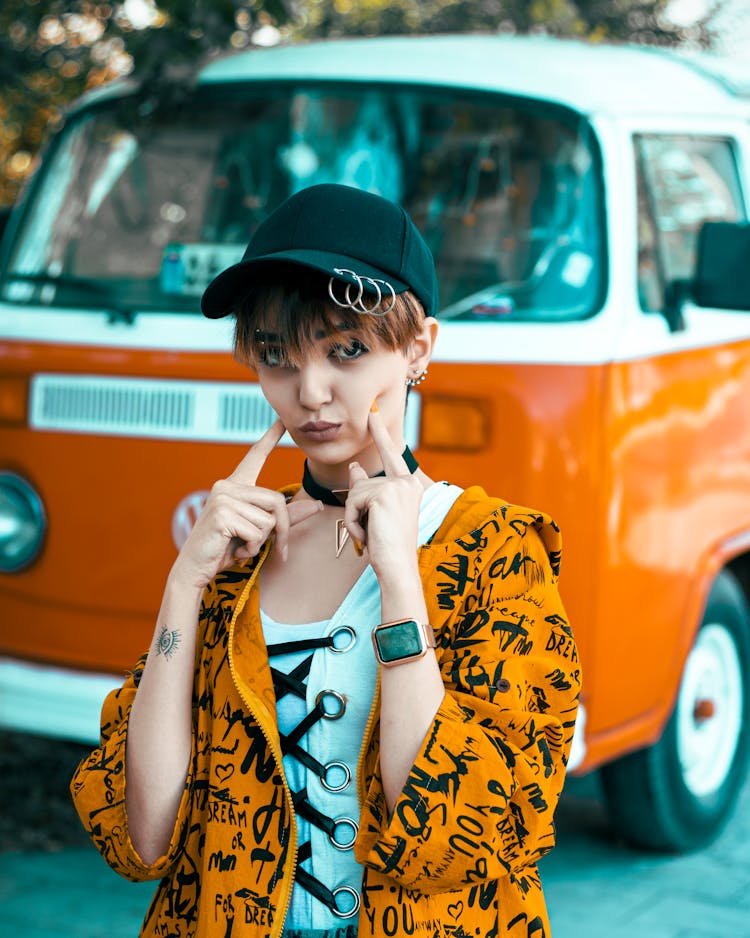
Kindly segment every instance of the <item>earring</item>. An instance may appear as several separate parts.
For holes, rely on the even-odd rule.
[[[421,373],[409,378],[406,383],[407,387],[411,388],[419,384],[424,381],[428,373],[428,369],[426,367]]]

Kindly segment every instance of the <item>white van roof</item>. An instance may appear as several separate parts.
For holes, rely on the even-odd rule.
[[[460,36],[400,37],[326,40],[232,53],[204,66],[198,75],[201,83],[271,79],[350,80],[366,82],[415,82],[422,84],[487,90],[558,103],[583,113],[702,114],[711,116],[747,114],[747,106],[717,78],[690,59],[652,47],[602,44],[545,37],[468,35]]]

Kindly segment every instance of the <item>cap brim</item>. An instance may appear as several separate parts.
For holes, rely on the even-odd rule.
[[[369,278],[388,282],[396,294],[409,290],[408,284],[371,265],[333,253],[309,249],[291,249],[287,251],[246,259],[228,268],[209,283],[201,299],[201,310],[206,318],[223,318],[231,313],[235,303],[251,288],[253,281],[253,270],[261,266],[277,263],[294,264],[318,271],[356,286],[359,278]],[[377,294],[377,289],[368,285],[366,279],[362,285],[366,292]]]

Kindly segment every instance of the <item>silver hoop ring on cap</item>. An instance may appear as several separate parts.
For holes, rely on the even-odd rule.
[[[368,313],[370,310],[365,306],[363,301],[364,293],[364,281],[370,281],[370,278],[354,275],[358,278],[359,292],[357,297],[355,300],[351,300],[349,296],[349,291],[352,285],[353,284],[347,284],[345,296],[349,302],[350,308],[357,312],[364,313]],[[377,288],[380,294],[379,288]]]
[[[377,284],[377,281],[372,278],[364,277],[360,279],[364,287],[365,282],[372,284],[372,285],[377,292],[377,298],[374,303],[374,304],[369,307],[366,306],[363,301],[363,296],[360,297],[356,304],[352,304],[354,309],[364,314],[373,314],[374,310],[376,310],[382,299],[382,293]]]
[[[394,307],[396,302],[396,292],[391,283],[385,280],[377,279],[376,282],[381,283],[390,290],[391,298],[389,305],[383,309],[374,309],[371,314],[380,316],[385,315],[391,311]]]
[[[346,708],[346,697],[334,690],[326,689],[321,691],[317,694],[315,702],[316,706],[321,705],[322,701],[327,697],[332,697],[338,702],[338,709],[334,712],[330,713],[326,711],[324,706],[322,707],[323,711],[322,715],[324,719],[333,720],[339,719],[344,715]]]
[[[336,637],[342,634],[346,634],[349,636],[349,640],[347,644],[341,647],[336,647],[334,644],[327,649],[334,654],[342,654],[348,652],[356,643],[356,632],[351,626],[343,625],[335,629],[331,636],[335,642]]]
[[[344,269],[334,268],[334,273],[340,276],[347,274],[355,279],[358,292],[356,299],[353,302],[350,297],[350,288],[355,285],[345,281],[346,285],[344,296],[345,302],[338,301],[332,293],[332,277],[329,281],[329,293],[337,304],[344,308],[352,308],[356,309],[356,305],[360,302],[363,291],[362,279],[356,272],[350,269]]]
[[[331,300],[339,307],[348,308],[348,304],[346,302],[342,302],[335,296],[334,289],[334,282],[339,283],[339,280],[333,276],[330,276],[328,284],[328,293]]]
[[[361,901],[359,893],[352,886],[344,885],[334,889],[332,893],[335,899],[341,893],[349,893],[354,899],[354,904],[351,910],[343,912],[338,909],[338,904],[331,910],[333,914],[340,918],[345,919],[351,918],[357,914],[359,910]]]
[[[357,822],[351,818],[344,816],[334,819],[334,826],[329,838],[330,843],[336,848],[343,851],[352,848],[356,840],[359,828]],[[340,826],[347,826],[352,830],[353,834],[350,841],[343,843],[336,840],[335,836],[336,830]]]
[[[345,790],[351,782],[351,771],[348,765],[339,761],[334,761],[327,763],[324,767],[324,773],[320,778],[320,783],[325,790],[333,793]],[[338,785],[333,785],[329,784],[327,777],[329,770],[336,768],[344,771],[344,782]]]

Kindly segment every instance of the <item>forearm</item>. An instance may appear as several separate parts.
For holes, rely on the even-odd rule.
[[[151,863],[166,852],[174,825],[188,770],[191,750],[192,715],[192,693],[197,626],[201,593],[196,587],[183,587],[173,570],[168,579],[149,654],[129,718],[126,759],[126,804],[131,841],[145,863]]]
[[[434,650],[429,650],[421,659],[387,668],[380,667],[381,689],[380,722],[381,775],[388,808],[392,810],[400,793],[443,699],[445,691]],[[412,618],[427,623],[428,616],[421,583],[415,561],[413,568],[403,569],[391,576],[380,576],[382,621]]]

